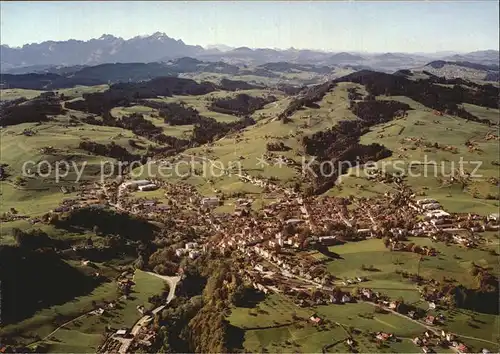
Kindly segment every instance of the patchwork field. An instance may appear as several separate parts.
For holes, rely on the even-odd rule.
[[[71,198],[72,194],[63,194],[60,189],[61,185],[67,187],[71,193],[71,188],[82,182],[99,180],[101,169],[117,160],[107,157],[92,155],[78,147],[81,141],[90,140],[104,145],[112,142],[125,147],[132,153],[139,152],[128,144],[129,139],[135,138],[133,133],[124,129],[111,127],[97,127],[86,124],[75,126],[67,126],[67,117],[60,116],[51,121],[41,124],[27,123],[6,127],[1,130],[1,163],[6,165],[7,178],[0,182],[2,198],[3,202],[0,207],[0,212],[4,212],[14,207],[20,214],[37,215],[42,214],[57,206],[65,198]],[[58,178],[56,174],[56,161],[61,161],[61,165]],[[70,170],[66,173],[62,160],[70,165]],[[139,137],[138,141],[146,144],[147,140]],[[23,134],[28,130],[31,134]],[[44,177],[38,176],[40,172]]]
[[[342,81],[318,102],[297,109],[286,123],[277,118],[294,98],[272,89],[213,92],[202,96],[179,96],[150,99],[157,102],[182,103],[221,123],[238,122],[242,117],[210,111],[208,107],[213,99],[237,96],[241,93],[256,97],[274,95],[278,100],[251,114],[257,123],[207,144],[195,146],[174,156],[169,152],[155,156],[155,161],[131,172],[134,178],[158,177],[173,182],[185,182],[195,186],[202,196],[224,195],[225,202],[214,213],[233,213],[237,198],[248,197],[253,199],[252,209],[261,209],[272,201],[263,197],[268,190],[241,181],[236,174],[243,172],[289,187],[300,185],[304,191],[308,183],[301,170],[306,155],[303,138],[334,127],[344,120],[360,120],[349,108],[349,90],[355,88],[363,97],[368,93],[364,86]],[[392,156],[378,162],[377,166],[388,172],[403,171],[404,179],[417,195],[436,198],[447,211],[486,215],[499,211],[498,164],[500,152],[497,126],[490,126],[448,115],[438,115],[430,109],[404,96],[379,96],[376,100],[392,100],[410,104],[408,116],[373,126],[360,139],[361,145],[380,144],[392,151]],[[99,181],[103,162],[118,160],[89,153],[79,147],[83,140],[107,145],[112,142],[138,157],[153,147],[165,147],[122,128],[75,123],[79,119],[86,118],[87,113],[70,110],[66,114],[54,117],[49,122],[17,124],[1,128],[1,162],[7,175],[0,183],[0,213],[12,212],[35,217],[51,211],[64,200],[75,196],[75,180],[91,183]],[[375,313],[373,305],[362,302],[344,305],[326,305],[301,308],[282,295],[272,294],[249,308],[233,307],[227,320],[243,334],[243,348],[249,352],[347,352],[349,348],[344,341],[349,337],[355,338],[358,352],[421,352],[410,340],[424,331],[426,327],[393,313]],[[407,242],[434,248],[440,253],[434,257],[423,257],[415,253],[390,251],[379,238],[328,247],[337,256],[332,258],[313,250],[306,251],[308,255],[324,261],[327,271],[335,277],[334,284],[349,292],[362,284],[346,285],[347,279],[363,276],[368,279],[362,285],[428,311],[428,303],[422,300],[417,285],[399,274],[404,271],[442,282],[449,278],[467,287],[476,287],[478,279],[470,273],[473,263],[489,270],[497,277],[500,273],[498,258],[498,233],[483,233],[488,242],[474,249],[432,242],[429,238],[410,238]],[[33,317],[1,329],[0,334],[22,338],[22,343],[46,343],[52,352],[75,352],[96,351],[107,326],[114,328],[131,327],[139,317],[136,306],[146,304],[149,296],[163,292],[165,285],[162,280],[137,270],[133,278],[136,283],[130,300],[119,300],[116,285],[117,267],[99,264],[99,269],[109,278],[87,295],[76,297],[70,302],[40,310]],[[439,311],[447,318],[444,327],[454,332],[468,334],[464,338],[474,349],[489,348],[494,351],[500,323],[497,316],[458,309]],[[394,190],[393,185],[369,180],[363,168],[352,168],[325,195],[378,197]],[[113,107],[111,115],[118,118],[137,112],[162,130],[165,135],[187,140],[192,137],[194,125],[171,125],[158,115],[158,110],[139,105]],[[64,160],[71,164],[72,170],[58,181],[54,172],[45,177],[23,175],[23,166],[28,160],[37,163],[46,159],[52,168],[57,161]],[[53,238],[82,243],[90,236],[99,246],[107,235],[96,236],[97,232],[70,232],[43,224],[40,228]],[[30,229],[34,227],[27,219],[0,224],[0,245],[15,245],[12,228]],[[499,111],[465,103],[462,107],[478,117],[498,123]],[[57,92],[78,101],[84,93],[104,91],[107,85],[92,87],[78,87]],[[42,91],[24,90],[1,90],[1,100],[36,97]],[[269,143],[284,146],[284,151],[271,151],[275,157],[280,155],[296,162],[295,166],[281,166],[274,160],[263,159],[270,151]],[[393,332],[401,341],[379,346],[373,339],[373,331]],[[140,198],[165,200],[163,189],[153,191],[131,193],[130,203]],[[113,300],[117,306],[106,311],[102,316],[86,315],[96,304]],[[314,74],[290,73],[282,76],[291,81],[314,79]],[[177,164],[169,177],[158,173],[160,167],[169,162]],[[315,313],[323,319],[323,325],[314,326],[308,318]],[[204,73],[196,78],[221,79],[223,75]],[[52,333],[60,324],[81,317]],[[80,262],[68,262],[74,268],[81,267]],[[81,177],[73,167],[84,168]],[[248,81],[254,77],[249,75],[243,78]]]
[[[266,348],[270,351],[283,352],[288,352],[292,351],[302,353],[321,352],[323,348],[328,348],[326,352],[342,352],[348,349],[345,343],[347,338],[352,337],[357,341],[359,352],[420,352],[420,349],[410,342],[410,338],[421,333],[425,328],[408,320],[392,314],[374,314],[374,307],[368,304],[358,303],[343,305],[325,305],[307,309],[302,308],[295,305],[281,295],[272,294],[252,308],[233,308],[231,314],[228,319],[232,325],[244,330],[244,350],[255,352]],[[393,333],[401,338],[401,342],[392,342],[389,346],[377,347],[370,332],[375,330]],[[323,325],[314,325],[307,319],[315,313],[324,321]],[[366,314],[374,315],[371,319],[358,316]]]
[[[377,167],[388,172],[403,171],[409,185],[420,195],[428,195],[438,200],[445,209],[454,212],[472,212],[486,214],[498,211],[498,186],[491,182],[491,178],[498,177],[498,168],[495,164],[500,153],[498,140],[488,138],[488,134],[494,133],[496,128],[451,116],[436,116],[431,110],[408,98],[391,96],[378,98],[401,101],[410,105],[413,109],[408,112],[408,117],[377,126],[361,138],[362,144],[381,143],[393,152],[393,156],[376,163]],[[364,169],[351,169],[348,175],[341,178],[341,195],[352,193],[370,193],[385,188],[376,182],[362,181],[366,174]],[[465,145],[469,140],[477,149],[471,150]],[[462,186],[463,173],[469,173],[470,177],[465,179]],[[329,192],[335,195],[339,187]],[[456,148],[454,152],[450,151],[451,148]],[[360,183],[363,187],[355,187]],[[439,147],[435,147],[436,142]]]
[[[417,254],[409,252],[397,252],[386,249],[381,239],[372,239],[329,247],[330,251],[338,255],[338,259],[328,260],[327,267],[333,276],[339,278],[338,284],[340,285],[343,279],[367,276],[368,280],[366,285],[375,290],[379,290],[394,299],[404,294],[404,298],[410,297],[413,302],[417,302],[419,297],[416,285],[396,274],[396,270],[419,274],[425,278],[432,278],[442,281],[444,277],[456,279],[459,283],[469,286],[474,286],[476,282],[475,278],[468,272],[472,262],[487,268],[491,268],[495,274],[500,274],[500,269],[496,256],[492,254],[486,249],[469,249],[454,245],[448,245],[438,242],[433,242],[427,238],[410,237],[408,241],[421,246],[433,247],[440,253],[436,256],[421,257]],[[373,265],[375,271],[368,271],[361,269],[363,265],[367,267]],[[325,259],[323,255],[317,253],[316,258]]]
[[[72,302],[42,310],[30,319],[11,326],[6,326],[0,330],[0,335],[12,334],[14,332],[23,337],[25,342],[34,345],[44,343],[49,346],[50,352],[82,352],[95,351],[103,339],[103,335],[107,326],[116,329],[124,327],[131,327],[141,316],[137,310],[138,305],[148,306],[148,297],[161,293],[165,288],[165,282],[159,278],[137,270],[134,275],[133,279],[136,284],[128,300],[120,300],[116,282],[111,279],[98,287],[89,295],[75,298]],[[87,314],[94,309],[94,303],[104,307],[103,302],[114,302],[116,306],[112,309],[106,307],[106,312],[102,315]],[[101,266],[101,271],[110,276],[117,275],[113,270]],[[67,324],[59,328],[63,323]]]

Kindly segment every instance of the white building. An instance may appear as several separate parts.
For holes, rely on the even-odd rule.
[[[120,186],[120,188],[129,189],[136,189],[140,186],[144,186],[150,184],[152,184],[151,181],[147,180],[132,180],[122,183]]]
[[[219,198],[215,197],[206,197],[201,199],[201,205],[205,207],[212,206],[218,206],[220,205],[220,201]]]
[[[429,204],[425,204],[421,207],[425,210],[434,210],[441,209],[441,205],[438,203],[427,203]]]
[[[499,221],[499,213],[493,213],[489,215],[487,219],[489,220],[487,221]]]
[[[433,219],[440,219],[448,217],[450,217],[450,214],[442,210],[431,210],[424,215],[427,217]]]
[[[195,242],[189,242],[185,244],[185,248],[186,250],[190,250],[194,249],[198,247],[198,244]]]
[[[150,183],[150,184],[143,185],[139,185],[138,188],[141,191],[149,191],[158,189],[158,186],[155,184]]]
[[[201,253],[200,251],[196,250],[191,250],[189,253],[189,257],[190,259],[194,259],[198,257]]]
[[[176,256],[180,257],[184,255],[186,251],[185,249],[179,248],[181,249],[176,249],[175,254],[176,252]]]
[[[284,245],[284,241],[282,237],[279,237],[277,240],[277,244],[281,247],[285,246]]]
[[[416,203],[418,206],[422,206],[426,204],[435,203],[437,203],[438,202],[434,199],[428,198],[424,198],[426,199],[421,199],[416,201]]]

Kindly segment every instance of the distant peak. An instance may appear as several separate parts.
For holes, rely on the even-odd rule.
[[[237,48],[236,48],[232,51],[252,51],[252,49],[248,47],[239,47]]]
[[[104,34],[102,35],[97,39],[100,40],[111,40],[116,39],[118,38],[110,34]]]
[[[167,33],[157,31],[157,32],[154,33],[150,36],[153,38],[161,38],[165,37],[170,38],[165,34]]]

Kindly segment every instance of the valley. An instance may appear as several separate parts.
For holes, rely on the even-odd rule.
[[[1,343],[5,348],[36,352],[92,351],[97,352],[217,351],[336,352],[421,352],[424,347],[439,352],[497,351],[497,330],[499,197],[498,190],[498,87],[462,79],[425,77],[422,82],[394,74],[361,71],[324,79],[321,84],[290,89],[236,75],[222,81],[200,76],[156,78],[149,81],[45,90],[9,89],[1,90],[1,269],[15,270],[2,275],[3,301],[13,309],[2,313]],[[178,280],[175,286],[157,276]],[[14,274],[23,278],[20,284],[14,283]]]

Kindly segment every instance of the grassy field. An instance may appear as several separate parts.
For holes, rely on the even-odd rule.
[[[456,309],[447,312],[445,315],[447,319],[445,326],[447,329],[455,333],[462,333],[471,337],[475,337],[481,339],[498,343],[499,337],[500,321],[499,316],[489,314],[479,313],[461,309]],[[488,348],[491,352],[498,351],[498,344],[496,347],[490,343],[478,340],[470,339],[466,342],[471,344],[478,351],[483,348]]]
[[[432,278],[441,281],[446,277],[455,279],[461,284],[471,287],[476,287],[476,280],[469,272],[472,262],[482,266],[491,268],[495,274],[500,274],[500,269],[496,257],[486,250],[476,249],[469,249],[454,245],[447,246],[443,243],[433,243],[430,239],[413,237],[407,242],[412,242],[421,246],[433,247],[440,252],[438,256],[421,258],[418,254],[407,252],[392,252],[384,247],[382,240],[373,239],[329,247],[330,251],[338,254],[340,258],[328,261],[327,268],[331,274],[338,278],[338,286],[345,279],[364,276],[370,280],[363,284],[395,299],[402,297],[409,303],[419,303],[420,297],[417,288],[412,282],[401,277],[396,271],[405,271],[411,273],[417,273],[428,279]],[[366,271],[361,269],[364,264],[368,268],[371,264],[377,271]],[[318,258],[323,258],[326,256],[316,253],[310,253]]]
[[[170,136],[181,138],[189,138],[193,129],[193,125],[184,125],[172,126],[164,122],[164,119],[158,116],[157,110],[149,107],[136,105],[138,106],[124,107],[116,107],[111,110],[111,114],[115,117],[119,118],[125,115],[129,115],[134,113],[138,113],[143,115],[145,119],[150,120],[154,125],[162,128],[165,135]]]
[[[39,95],[44,91],[25,89],[3,89],[1,90],[0,91],[0,99],[1,101],[5,101],[17,99],[22,98],[31,99]]]
[[[276,85],[285,82],[291,84],[295,84],[300,85],[305,81],[300,80],[282,77],[269,77],[254,75],[250,73],[246,75],[234,75],[214,73],[209,73],[203,72],[201,73],[184,73],[180,74],[180,77],[189,78],[198,81],[209,81],[217,83],[224,78],[232,80],[236,80],[245,81],[253,84],[269,86]]]
[[[377,165],[388,172],[394,171],[396,168],[404,170],[408,183],[415,191],[436,198],[448,210],[454,212],[472,212],[487,214],[497,211],[499,206],[498,200],[485,199],[489,195],[498,195],[498,187],[487,180],[492,177],[498,177],[498,167],[493,164],[498,158],[500,151],[498,141],[485,139],[488,133],[495,133],[495,130],[483,124],[468,122],[461,118],[450,116],[437,117],[430,110],[406,97],[382,97],[378,99],[388,99],[400,101],[409,104],[414,110],[409,111],[408,117],[377,126],[361,138],[362,144],[380,143],[394,152],[392,157],[379,161]],[[353,184],[361,184],[356,176],[364,177],[364,172],[353,169],[348,176],[342,177],[342,194],[357,194],[360,188],[354,188]],[[459,182],[450,183],[450,176],[458,177],[461,167],[464,172],[473,173],[464,190]],[[439,143],[440,148],[417,146],[408,139],[420,139],[431,144]],[[376,182],[364,182],[366,192],[379,188]],[[471,151],[464,145],[467,140],[472,140],[479,150]],[[456,153],[442,150],[446,146],[456,148]],[[339,191],[333,190],[330,194],[335,194]],[[475,106],[477,110],[483,108]]]
[[[82,94],[91,93],[102,92],[108,89],[110,87],[107,85],[87,86],[83,86],[79,85],[72,88],[62,89],[57,90],[56,92],[63,95],[67,98],[73,99],[78,97],[82,97],[84,95]]]
[[[336,253],[341,257],[327,263],[328,270],[341,280],[365,275],[369,280],[362,285],[387,295],[392,299],[403,298],[405,302],[427,309],[428,305],[421,300],[416,285],[396,274],[397,270],[417,273],[427,279],[431,278],[442,281],[445,277],[455,279],[457,283],[473,288],[477,285],[474,277],[469,272],[472,262],[490,269],[494,274],[498,275],[500,271],[497,257],[485,250],[464,248],[454,245],[447,246],[442,243],[434,243],[426,238],[410,238],[410,242],[423,246],[434,247],[439,251],[439,255],[435,257],[425,257],[419,262],[419,256],[415,254],[406,252],[391,252],[385,249],[382,240],[374,239],[337,246],[333,246],[328,249]],[[498,316],[457,309],[445,314],[447,318],[445,327],[454,332],[491,341],[496,341],[499,325]],[[486,347],[490,350],[496,350],[495,346],[490,343],[464,340],[469,344],[473,345],[476,350]],[[361,268],[363,264],[367,266],[373,265],[378,271],[363,271]],[[363,320],[355,319],[355,323],[346,322],[346,324],[362,327]],[[351,289],[355,286],[340,286],[345,290]],[[392,323],[396,328],[404,328],[399,325]],[[385,314],[383,322],[388,322]],[[406,336],[412,333],[408,333],[399,335]],[[366,328],[370,328],[369,322]]]
[[[180,77],[190,78],[199,81],[210,81],[218,83],[223,78],[234,80],[239,80],[261,85],[271,86],[284,83],[292,85],[317,84],[324,82],[326,78],[324,74],[320,74],[313,72],[297,70],[292,69],[292,72],[288,72],[270,71],[277,75],[277,77],[271,77],[255,75],[252,68],[248,68],[249,72],[244,75],[234,75],[214,73],[205,72],[197,73],[182,73]],[[347,75],[355,71],[348,68],[335,68],[328,75],[329,78],[336,78]]]
[[[11,325],[3,327],[0,331],[0,335],[6,336],[16,334],[16,337],[22,337],[25,343],[29,343],[46,336],[52,332],[61,323],[77,317],[87,312],[92,310],[92,301],[100,302],[105,301],[111,301],[117,299],[116,283],[112,282],[106,282],[95,288],[90,294],[76,298],[72,301],[64,304],[41,310],[32,317],[24,321]],[[101,271],[106,270],[102,266]]]
[[[462,106],[465,109],[470,113],[482,119],[488,119],[494,123],[499,123],[500,121],[500,113],[499,109],[498,109],[483,107],[467,103],[463,103]]]
[[[323,346],[348,337],[346,333],[340,326],[330,324],[327,331],[321,331],[306,321],[312,315],[311,311],[297,307],[285,298],[279,295],[271,295],[254,308],[234,308],[228,320],[235,326],[244,330],[244,340],[243,345],[245,350],[253,352],[259,351],[264,347],[273,352],[319,352]],[[301,320],[295,320],[291,317],[294,312]]]
[[[62,316],[68,320],[76,318],[93,309],[92,302],[102,303],[102,301],[114,301],[117,306],[113,309],[109,309],[102,315],[90,315],[84,316],[58,330],[45,341],[49,346],[49,352],[71,352],[80,353],[94,351],[102,341],[106,325],[116,329],[124,327],[130,328],[141,316],[137,309],[137,305],[150,305],[147,300],[150,296],[161,293],[165,287],[165,282],[161,279],[138,270],[134,273],[134,280],[136,284],[133,288],[130,299],[117,301],[119,296],[116,283],[112,281],[104,284],[94,290],[90,295],[78,298],[66,304],[41,311],[29,320],[16,324],[14,328],[5,327],[2,331],[18,331],[23,334],[27,343],[35,341],[35,335],[43,338],[56,329],[55,320]]]
[[[271,352],[294,352],[305,353],[320,352],[324,346],[331,346],[328,352],[347,352],[344,342],[347,337],[353,336],[358,343],[360,352],[393,352],[397,350],[403,352],[419,352],[419,349],[410,342],[406,340],[400,343],[396,343],[386,348],[377,348],[366,332],[376,330],[392,333],[400,337],[409,338],[421,333],[424,329],[422,326],[392,314],[374,314],[372,305],[365,304],[329,305],[306,309],[298,307],[282,296],[275,294],[266,297],[266,299],[253,308],[234,308],[228,319],[232,325],[244,330],[244,350],[256,352],[266,348]],[[307,320],[313,313],[317,313],[326,323],[324,328],[314,326]],[[355,334],[351,332],[350,327],[362,330],[361,334]],[[369,314],[374,316],[370,319],[363,318],[358,315]],[[294,319],[293,315],[301,319]]]
[[[110,87],[107,85],[98,85],[96,86],[76,86],[72,88],[61,89],[54,91],[59,94],[63,94],[66,98],[64,99],[73,99],[81,96],[86,93],[91,93],[100,92],[104,91]],[[11,100],[21,98],[31,99],[40,95],[44,91],[40,90],[18,89],[2,89],[0,92],[0,100]]]
[[[254,90],[245,90],[236,92],[224,91],[216,91],[205,95],[195,96],[177,96],[154,99],[150,101],[168,102],[170,103],[174,102],[178,103],[183,102],[188,106],[197,110],[200,114],[200,115],[216,119],[217,121],[225,123],[237,121],[239,118],[235,116],[211,111],[208,108],[211,103],[211,99],[234,97],[239,94],[244,94],[255,97],[263,97],[267,95],[273,95],[277,97],[278,101],[267,105],[264,109],[256,111],[253,116],[256,116],[262,114],[269,114],[273,112],[272,107],[276,113],[279,109],[280,100],[284,100],[285,97],[282,92],[278,91],[262,89],[263,90],[252,89]]]
[[[120,128],[110,127],[97,127],[86,124],[75,126],[67,126],[67,116],[58,116],[51,121],[41,124],[27,123],[6,127],[1,130],[0,162],[7,165],[6,171],[11,176],[0,182],[0,192],[2,196],[2,202],[0,206],[0,213],[15,207],[21,214],[38,215],[42,214],[57,206],[65,198],[71,198],[72,194],[63,194],[60,190],[61,185],[71,188],[78,179],[77,169],[82,172],[80,182],[99,179],[102,166],[108,161],[114,162],[114,159],[92,155],[83,150],[79,150],[79,143],[84,140],[91,140],[105,145],[112,141],[127,148],[132,153],[142,153],[128,145],[128,140],[133,138],[145,145],[151,142],[142,138],[135,138],[132,132]],[[62,160],[67,160],[71,167],[67,176],[61,171],[59,182],[55,174],[55,163]],[[46,177],[34,176],[38,169],[38,164],[43,161],[48,161],[51,165],[50,174]],[[29,136],[22,134],[25,129],[33,131],[35,135]],[[16,185],[18,178],[24,178],[25,182],[22,186]],[[49,147],[54,148],[53,152],[46,153],[42,150]],[[23,165],[26,172],[32,176],[23,176]]]
[[[267,165],[259,164],[259,159],[267,152],[266,144],[271,141],[281,141],[292,150],[280,154],[301,163],[300,155],[304,152],[300,141],[304,134],[311,134],[333,126],[343,119],[357,119],[347,108],[347,90],[355,84],[342,83],[332,92],[327,94],[320,104],[320,108],[305,108],[292,115],[290,123],[284,124],[276,119],[276,114],[288,104],[288,98],[270,104],[265,108],[254,113],[254,118],[258,119],[257,124],[246,128],[236,136],[228,136],[205,146],[187,150],[185,154],[191,156],[199,156],[215,161],[221,166],[227,169],[232,165],[236,167],[232,171],[244,171],[252,175],[279,179],[281,183],[290,185],[302,177],[294,168],[286,166],[280,167],[273,162]],[[221,175],[219,168],[211,168],[212,163],[207,160],[206,169],[207,173],[200,177],[188,177],[171,176],[170,181],[182,180],[190,182],[197,186],[202,193],[213,193],[215,189],[228,192],[259,193],[259,189],[240,182],[234,175]],[[186,174],[190,167],[179,168],[180,175]],[[260,90],[249,90],[244,93],[259,95]],[[195,169],[202,169],[201,163],[195,163]],[[213,181],[212,185],[207,184],[208,179]],[[190,103],[183,97],[186,103]]]

